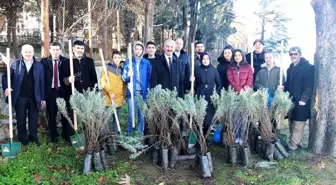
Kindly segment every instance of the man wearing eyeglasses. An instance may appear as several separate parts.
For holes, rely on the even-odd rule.
[[[289,153],[292,153],[300,147],[302,147],[301,142],[303,135],[304,127],[306,122],[310,117],[310,105],[314,84],[314,66],[309,63],[306,59],[302,57],[302,53],[301,48],[297,47],[293,47],[289,49],[289,53],[292,63],[287,70],[287,79],[284,85],[284,91],[289,92],[293,102],[294,106],[292,110],[290,111],[288,120],[290,132],[290,140],[288,146]]]

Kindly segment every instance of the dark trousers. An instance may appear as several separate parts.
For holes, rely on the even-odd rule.
[[[37,137],[38,129],[38,114],[39,110],[37,109],[35,100],[32,98],[25,98],[19,97],[16,102],[15,107],[17,123],[18,135],[19,140],[23,145],[27,145],[30,142],[38,142],[38,135]],[[27,136],[26,121],[27,114],[27,110],[28,112],[29,139]]]
[[[47,104],[48,122],[49,129],[51,141],[53,142],[57,142],[58,138],[57,123],[57,117],[58,109],[56,100],[61,97],[61,91],[53,88],[50,93],[46,103]],[[73,129],[72,128],[69,124],[67,120],[61,115],[62,131],[62,136],[65,140],[69,141],[69,136],[73,135],[72,132]]]
[[[70,139],[70,135],[71,136],[75,134],[75,132],[73,128],[68,121],[63,115],[62,117],[62,137],[67,141],[71,143]],[[71,106],[69,102],[70,101],[66,101],[67,112],[73,123],[73,112],[71,108]]]

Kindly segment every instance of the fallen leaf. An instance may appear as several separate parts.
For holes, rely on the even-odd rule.
[[[263,177],[263,175],[258,175],[258,177],[259,179]]]
[[[100,183],[104,180],[104,176],[100,176],[102,177],[99,177],[98,182]]]
[[[48,150],[46,151],[51,152],[52,150],[52,148],[48,148]]]
[[[34,180],[38,182],[41,182],[42,178],[37,172],[34,176]]]
[[[320,170],[326,168],[326,164],[322,161],[321,161],[317,163],[317,166]]]
[[[61,149],[60,147],[57,147],[56,151],[57,149],[57,151]]]
[[[130,185],[130,177],[126,174],[125,173],[125,178],[121,178],[121,180],[122,181],[118,182],[118,184],[123,185]]]
[[[165,185],[165,182],[163,182],[158,185]]]

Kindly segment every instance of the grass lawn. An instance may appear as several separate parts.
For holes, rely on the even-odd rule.
[[[238,166],[233,167],[224,160],[224,151],[221,146],[213,145],[210,149],[213,158],[214,170],[214,178],[205,180],[201,178],[201,171],[196,168],[190,168],[192,161],[185,161],[177,163],[176,168],[165,172],[161,168],[151,164],[150,154],[141,155],[137,160],[130,160],[127,152],[120,148],[116,156],[110,156],[109,161],[110,169],[102,172],[94,172],[87,175],[82,175],[83,162],[84,158],[83,155],[76,152],[74,148],[66,146],[62,143],[55,145],[48,143],[48,139],[46,135],[46,131],[40,128],[40,140],[42,144],[38,147],[34,145],[23,147],[23,152],[14,159],[0,159],[0,184],[6,184],[10,185],[15,184],[58,184],[90,185],[99,184],[117,184],[127,173],[131,178],[131,184],[153,185],[157,185],[161,183],[174,185],[213,184],[230,184],[287,185],[308,185],[312,184],[329,185],[336,185],[336,159],[310,153],[304,150],[299,151],[293,156],[267,168],[262,168],[257,165],[261,160],[259,156],[253,155],[251,159],[251,165],[247,167]],[[125,129],[126,111],[126,107],[122,111],[122,119],[123,129]]]

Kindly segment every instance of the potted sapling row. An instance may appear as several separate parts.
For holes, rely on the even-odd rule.
[[[211,97],[212,102],[216,109],[215,115],[214,116],[214,120],[218,120],[221,126],[222,130],[223,137],[222,144],[223,145],[226,152],[225,153],[226,160],[232,164],[232,165],[236,165],[238,160],[237,155],[237,146],[235,143],[235,133],[237,132],[238,128],[235,122],[234,121],[234,114],[238,103],[237,99],[237,94],[231,88],[227,91],[223,88],[219,94],[215,91]]]
[[[293,105],[292,101],[288,92],[278,91],[276,91],[273,98],[271,105],[270,112],[272,118],[275,122],[274,126],[274,130],[277,134],[276,135],[275,147],[276,151],[278,151],[279,158],[281,159],[280,153],[284,158],[288,157],[288,153],[287,152],[281,143],[285,144],[286,142],[286,135],[280,133],[279,130],[280,126],[288,112],[292,109]]]
[[[167,171],[169,164],[169,148],[173,146],[172,138],[176,133],[178,131],[176,123],[174,123],[174,114],[172,111],[172,104],[174,100],[177,96],[177,91],[171,91],[166,89],[162,89],[161,84],[152,89],[148,91],[146,103],[143,106],[145,116],[148,121],[149,125],[148,124],[150,134],[153,135],[152,143],[158,143],[154,148],[152,156],[153,156],[153,163],[157,165],[160,163],[163,168]],[[161,157],[158,157],[160,153]]]
[[[101,157],[101,151],[99,143],[103,126],[107,123],[111,116],[115,108],[113,105],[106,109],[105,106],[105,99],[103,95],[95,89],[85,91],[84,93],[79,93],[77,90],[70,98],[70,104],[72,109],[77,116],[78,122],[82,124],[82,127],[84,131],[85,143],[85,154],[83,174],[87,174],[92,168],[92,165],[95,171],[99,171],[104,169]],[[63,116],[67,119],[70,124],[72,124],[72,121],[67,113],[66,104],[65,99],[57,98],[57,104],[59,109]]]

